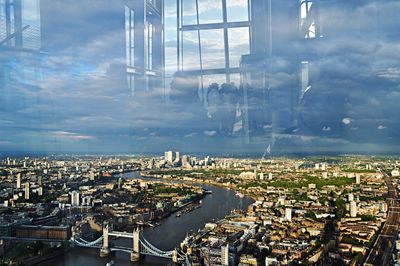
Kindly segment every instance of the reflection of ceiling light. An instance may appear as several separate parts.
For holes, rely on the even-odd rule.
[[[331,127],[327,126],[324,126],[322,129],[322,131],[331,131]]]

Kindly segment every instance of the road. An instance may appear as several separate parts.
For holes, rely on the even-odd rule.
[[[366,260],[364,264],[365,266],[376,265],[389,265],[390,263],[395,241],[399,231],[400,211],[400,206],[398,202],[398,197],[396,189],[393,185],[391,176],[384,172],[381,172],[384,176],[388,189],[387,201],[388,205],[388,212],[387,219],[371,250],[370,251]]]

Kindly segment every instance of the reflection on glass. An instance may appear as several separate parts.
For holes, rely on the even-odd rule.
[[[249,29],[248,27],[244,27],[242,28],[232,28],[228,29],[229,54],[229,61],[230,67],[239,67],[240,60],[242,55],[247,54],[249,54],[250,50],[249,43]]]
[[[249,19],[248,12],[246,12],[248,9],[248,0],[226,0],[227,8],[227,20],[228,22],[241,21],[248,21]]]
[[[219,29],[213,30],[205,30],[201,31],[201,37],[202,59],[203,68],[213,69],[214,68],[224,68],[225,66],[224,40],[224,35],[223,30]]]

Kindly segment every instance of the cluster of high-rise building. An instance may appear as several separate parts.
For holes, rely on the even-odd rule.
[[[153,169],[156,165],[158,169],[159,168],[168,167],[166,168],[176,167],[180,167],[188,169],[195,167],[203,166],[205,167],[210,166],[214,164],[214,159],[210,158],[209,156],[205,156],[204,159],[200,159],[197,157],[184,154],[185,155],[181,155],[179,151],[174,152],[172,151],[166,151],[163,156],[161,160],[157,160],[157,161],[153,158],[149,159],[148,168]]]

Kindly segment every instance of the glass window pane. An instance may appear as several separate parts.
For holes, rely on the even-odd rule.
[[[239,67],[241,56],[244,54],[249,54],[249,31],[248,27],[243,27],[245,28],[232,28],[228,29],[229,49],[229,53],[230,67]]]
[[[230,77],[230,83],[234,84],[236,87],[240,87],[240,74],[231,74]]]
[[[38,0],[32,0],[28,1],[22,1],[22,27],[30,26],[23,31],[23,47],[29,49],[36,49],[34,50],[40,49],[41,45],[40,18],[40,6]]]
[[[226,0],[227,6],[227,18],[228,22],[239,21],[247,21],[249,20],[248,15],[248,0]]]
[[[223,21],[222,10],[222,1],[220,0],[198,0],[199,2],[199,16],[200,24],[209,23],[216,23],[221,22]]]
[[[6,38],[6,21],[5,4],[5,0],[0,0],[0,39],[2,40]]]
[[[198,36],[197,31],[191,31],[187,32],[183,32],[183,69],[186,70],[199,70],[200,68],[199,52],[198,45]]]
[[[176,25],[177,21],[176,12],[177,5],[175,0],[173,1],[169,1],[167,5],[165,5],[165,50],[165,73],[167,77],[172,75],[173,73],[177,71],[177,55],[176,57],[177,49],[176,41],[177,31]],[[168,82],[165,84],[169,84]]]
[[[214,75],[204,75],[203,78],[203,86],[205,89],[209,87],[212,83],[217,83],[219,85],[226,83],[226,75],[224,74],[218,74]]]
[[[203,67],[204,69],[223,68],[225,67],[224,44],[224,38],[222,29],[215,30],[205,30],[201,31],[201,39],[202,55]]]
[[[183,0],[181,1],[182,5],[183,25],[190,25],[197,24],[196,7],[196,1],[194,0]]]

